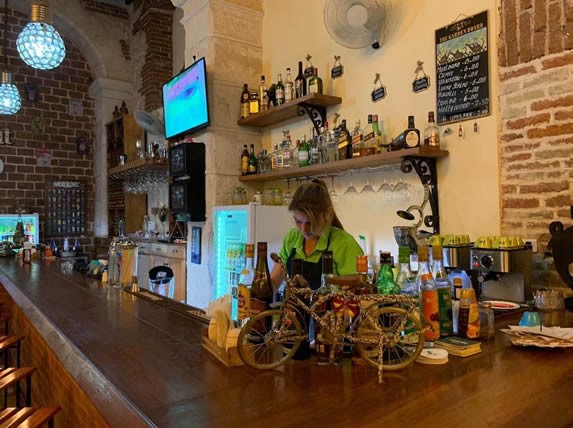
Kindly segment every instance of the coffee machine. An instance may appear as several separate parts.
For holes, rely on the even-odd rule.
[[[503,300],[522,303],[532,298],[531,276],[532,270],[532,251],[530,247],[502,248],[485,248],[475,247],[470,250],[471,275],[472,282],[481,299],[490,300]]]

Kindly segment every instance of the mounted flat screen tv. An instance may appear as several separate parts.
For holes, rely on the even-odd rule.
[[[208,126],[210,122],[207,93],[206,70],[205,58],[201,58],[164,84],[162,89],[163,97],[163,105],[165,129],[165,135],[166,139],[170,139],[192,133],[197,130],[202,128]]]

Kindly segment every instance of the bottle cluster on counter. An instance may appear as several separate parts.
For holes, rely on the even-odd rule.
[[[250,153],[245,144],[241,156],[241,175],[258,174],[264,174],[274,170],[328,163],[340,160],[356,158],[392,151],[417,147],[423,144],[439,149],[439,130],[434,121],[434,112],[430,111],[428,115],[428,124],[422,133],[415,127],[414,116],[408,116],[408,127],[391,141],[387,139],[377,114],[368,114],[366,127],[362,128],[360,120],[356,120],[353,129],[348,129],[347,121],[343,119],[339,125],[330,130],[328,122],[324,122],[318,133],[312,127],[309,133],[294,141],[288,130],[283,131],[283,136],[280,142],[274,145],[271,151],[264,149],[256,156],[252,143]]]

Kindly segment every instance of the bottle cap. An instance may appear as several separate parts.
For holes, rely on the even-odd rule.
[[[380,264],[392,264],[392,257],[390,252],[388,251],[380,251]]]

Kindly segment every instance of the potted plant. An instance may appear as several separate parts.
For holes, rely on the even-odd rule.
[[[233,191],[232,198],[232,203],[233,205],[237,205],[246,204],[247,202],[247,197],[245,188],[242,186],[235,186]]]

